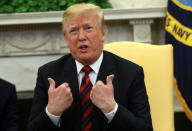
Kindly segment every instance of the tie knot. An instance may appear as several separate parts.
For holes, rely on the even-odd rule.
[[[86,67],[85,65],[82,69],[82,71],[86,73],[87,74],[89,74],[92,70],[90,66],[88,64]]]

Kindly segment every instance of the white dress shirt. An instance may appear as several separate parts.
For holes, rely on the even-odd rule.
[[[103,58],[103,52],[100,57],[91,65],[89,65],[92,69],[93,71],[89,73],[90,80],[93,85],[95,85],[96,81],[99,71]],[[75,60],[76,65],[77,69],[77,73],[79,85],[79,89],[80,89],[81,81],[83,77],[84,73],[84,72],[81,71],[84,66],[85,65],[83,65],[79,62]],[[60,125],[59,121],[61,116],[56,116],[48,112],[47,107],[46,108],[46,112],[49,117],[53,123],[57,126],[61,126]],[[118,107],[117,103],[115,107],[111,112],[107,113],[104,113],[104,114],[108,120],[108,122],[109,124],[112,120],[114,116],[117,111]]]

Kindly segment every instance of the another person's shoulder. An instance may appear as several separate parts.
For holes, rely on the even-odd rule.
[[[15,92],[16,88],[15,90],[15,85],[5,80],[0,78],[0,82],[1,92]]]
[[[5,80],[0,78],[0,83],[1,87],[14,87],[14,84],[11,83]]]

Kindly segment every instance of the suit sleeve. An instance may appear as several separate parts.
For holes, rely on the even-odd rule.
[[[146,92],[144,80],[144,75],[143,70],[144,69],[140,68],[137,73],[137,74],[132,83],[130,88],[130,92],[128,98],[130,99],[126,108],[124,105],[118,104],[118,109],[113,119],[109,125],[110,128],[113,129],[126,130],[131,129],[135,131],[151,131],[153,130],[152,125],[151,117],[150,113],[150,109],[148,101],[147,93]]]
[[[29,119],[28,125],[27,127],[28,131],[44,131],[42,130],[51,131],[59,131],[60,129],[54,125],[46,113],[45,109],[47,105],[48,101],[48,85],[45,84],[46,79],[48,83],[48,81],[47,78],[43,77],[42,73],[41,68],[39,68],[38,73],[37,81],[34,93],[34,95],[32,107]]]
[[[11,88],[10,95],[8,99],[7,107],[7,111],[6,115],[7,113],[6,119],[7,123],[6,127],[7,131],[19,131],[19,121],[18,106],[18,102],[16,92],[15,86],[11,86],[14,88]]]

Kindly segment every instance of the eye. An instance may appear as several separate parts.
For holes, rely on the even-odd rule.
[[[84,28],[84,30],[89,32],[93,30],[93,27],[89,25],[86,25]]]
[[[71,29],[70,29],[69,33],[72,34],[77,34],[78,30],[78,28],[73,28]]]

